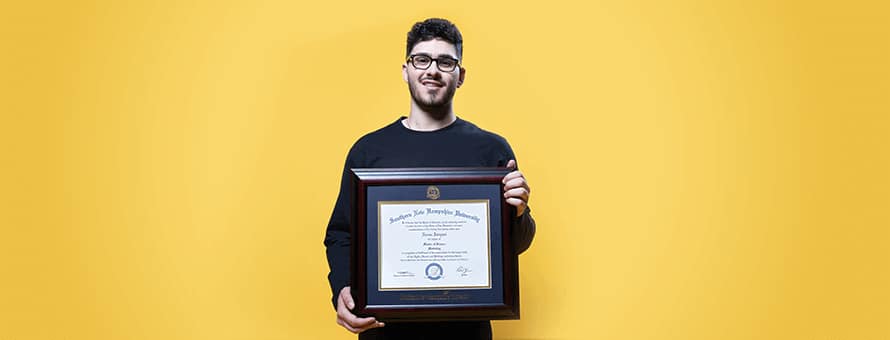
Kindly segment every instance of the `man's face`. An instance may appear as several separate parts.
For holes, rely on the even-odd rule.
[[[403,66],[403,78],[407,82],[412,99],[420,106],[429,107],[439,107],[450,104],[456,89],[461,86],[465,75],[465,69],[458,67],[449,72],[444,72],[439,69],[439,63],[434,61],[426,70],[416,69],[411,62],[406,62]],[[423,55],[433,58],[451,58],[459,61],[455,46],[445,40],[435,39],[417,43],[412,49],[410,55]]]

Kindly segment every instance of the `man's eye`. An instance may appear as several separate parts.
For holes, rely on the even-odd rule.
[[[441,59],[439,63],[442,67],[450,68],[455,66],[456,65],[456,61],[448,59]]]
[[[425,64],[430,63],[431,59],[427,57],[419,56],[414,58],[414,61],[418,63]]]

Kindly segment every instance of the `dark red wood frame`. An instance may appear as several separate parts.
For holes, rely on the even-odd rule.
[[[502,178],[511,170],[504,168],[425,168],[379,169],[352,169],[352,197],[351,254],[350,269],[352,277],[351,290],[355,304],[353,311],[356,315],[373,316],[382,321],[430,321],[519,319],[519,294],[518,257],[513,248],[512,241],[511,225],[515,215],[515,208],[507,203],[502,194],[503,190]],[[492,270],[502,270],[503,304],[458,303],[430,305],[367,305],[367,294],[368,290],[366,261],[367,247],[367,214],[366,209],[368,186],[406,185],[439,185],[442,184],[499,184],[501,201],[501,235],[503,264],[492,263]]]

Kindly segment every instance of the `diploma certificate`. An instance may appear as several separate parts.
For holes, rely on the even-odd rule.
[[[489,254],[490,237],[489,200],[444,200],[440,201],[378,201],[379,250],[379,286],[381,291],[393,290],[454,289],[470,289],[491,288],[491,260]]]

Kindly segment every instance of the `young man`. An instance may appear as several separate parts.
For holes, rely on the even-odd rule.
[[[452,100],[455,92],[464,82],[466,71],[461,65],[462,49],[462,37],[456,26],[445,19],[428,19],[414,25],[408,34],[406,62],[402,66],[402,75],[408,86],[411,97],[410,114],[359,139],[349,151],[341,180],[340,192],[326,232],[325,243],[330,271],[328,277],[333,293],[333,303],[337,313],[337,323],[351,332],[360,333],[359,339],[492,339],[490,322],[444,322],[390,323],[385,325],[372,317],[360,318],[351,313],[354,303],[350,289],[350,245],[349,168],[467,167],[500,167],[517,168],[513,151],[505,139],[457,117],[453,111]],[[514,247],[519,254],[530,246],[535,232],[535,224],[527,206],[530,190],[521,172],[513,171],[504,177],[505,188],[504,195],[508,203],[516,207],[517,215],[513,221]]]

